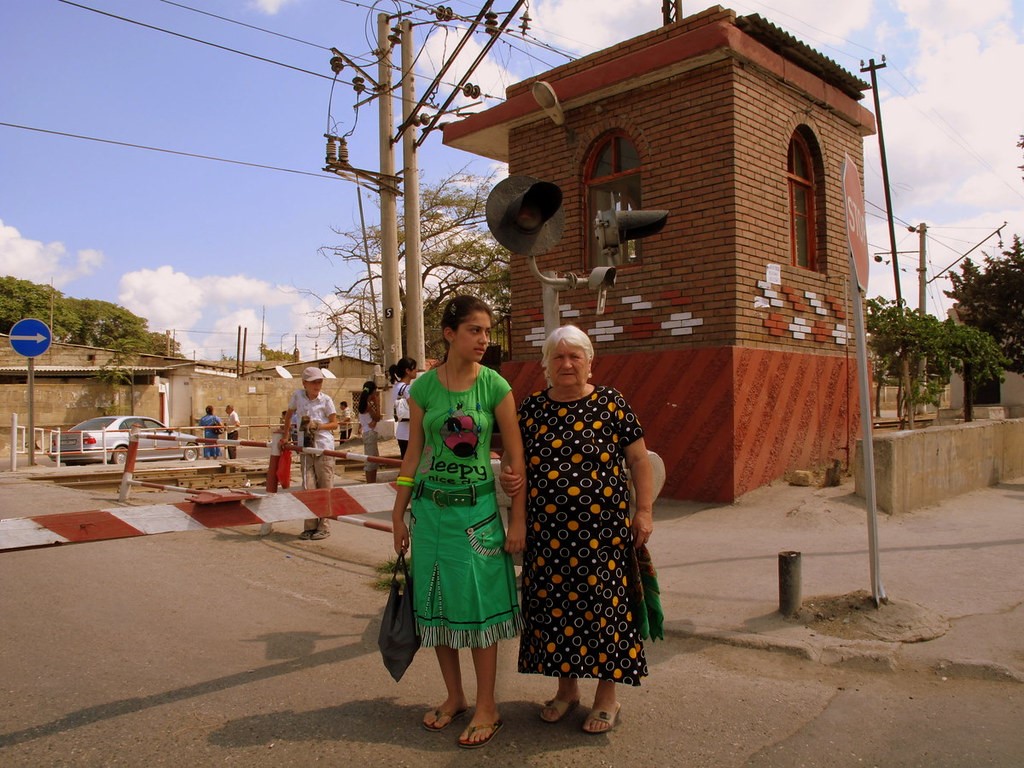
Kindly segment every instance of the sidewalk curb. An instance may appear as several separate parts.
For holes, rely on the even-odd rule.
[[[928,671],[945,678],[966,679],[1024,683],[1024,674],[997,662],[975,659],[950,660],[943,659],[917,664],[904,657],[904,643],[867,640],[846,640],[815,635],[815,642],[731,630],[665,627],[666,635],[683,639],[702,640],[745,649],[780,653],[828,666],[892,672],[915,669]]]

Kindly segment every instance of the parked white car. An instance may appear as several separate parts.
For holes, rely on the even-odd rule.
[[[148,417],[128,416],[91,418],[60,434],[58,453],[57,432],[53,434],[48,455],[52,460],[68,465],[100,462],[122,465],[126,462],[131,429],[136,426],[143,432],[162,433],[176,437],[178,442],[167,440],[157,440],[143,436],[139,440],[138,460],[175,459],[180,449],[180,458],[193,463],[199,455],[200,449],[193,435],[172,430],[157,420]]]

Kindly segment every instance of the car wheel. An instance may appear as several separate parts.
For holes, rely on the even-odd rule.
[[[126,464],[128,452],[126,448],[118,448],[113,450],[109,458],[109,463],[118,465],[119,466],[123,466]]]
[[[199,448],[194,444],[188,444],[188,446],[184,449],[182,459],[187,462],[195,462],[199,455]]]

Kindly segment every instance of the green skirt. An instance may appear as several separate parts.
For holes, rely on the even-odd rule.
[[[438,507],[426,494],[412,502],[411,547],[411,566],[417,623],[422,647],[485,648],[501,640],[518,638],[523,626],[512,558],[504,551],[505,531],[493,491],[480,497],[475,505]]]

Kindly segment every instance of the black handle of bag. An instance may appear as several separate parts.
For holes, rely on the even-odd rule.
[[[398,583],[398,577],[400,570],[404,577],[405,583],[407,586],[410,580],[408,567],[404,551],[398,555],[393,572],[392,584]]]

